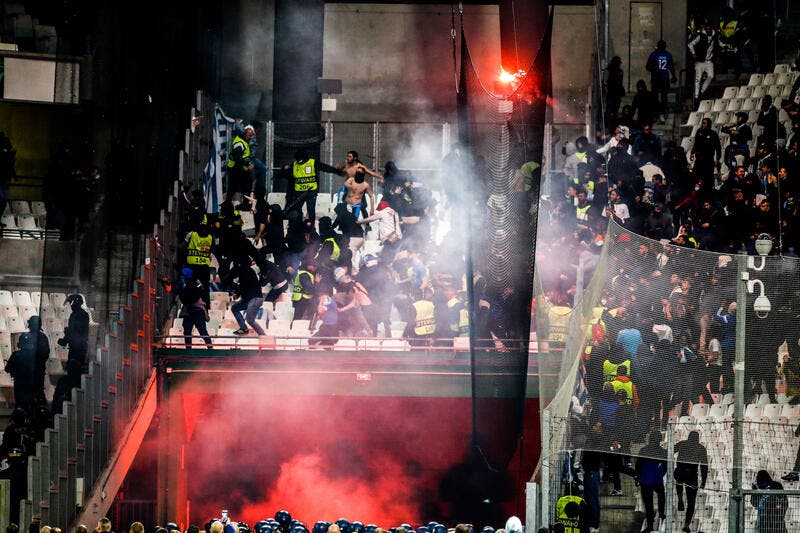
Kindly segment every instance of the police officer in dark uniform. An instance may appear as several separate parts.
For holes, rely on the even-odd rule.
[[[68,360],[75,360],[79,362],[85,371],[87,363],[89,328],[89,315],[82,307],[84,302],[83,297],[79,294],[72,294],[67,297],[66,302],[70,304],[72,312],[68,320],[68,324],[64,331],[64,337],[57,341],[60,346],[69,346]]]

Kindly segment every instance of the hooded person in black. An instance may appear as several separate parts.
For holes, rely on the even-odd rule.
[[[342,254],[341,236],[334,229],[330,217],[321,217],[319,220],[319,239],[314,258],[319,267],[319,272],[325,285],[331,284],[335,283],[333,272],[335,268],[339,265],[339,261]]]
[[[750,500],[751,505],[757,509],[757,514],[756,531],[759,533],[786,533],[785,515],[788,509],[788,498],[784,495],[768,495],[753,493]],[[759,470],[756,476],[756,482],[752,484],[752,489],[757,490],[783,490],[783,486],[780,482],[774,481],[766,470]]]
[[[259,264],[259,268],[270,265],[275,266],[271,262],[266,259],[267,254],[271,254],[274,262],[280,270],[285,272],[289,266],[288,259],[289,254],[287,248],[283,222],[284,221],[283,212],[281,208],[277,203],[267,207],[262,219],[256,222],[257,233],[253,240],[254,244],[263,241],[263,245],[258,251],[263,260]],[[262,281],[266,279],[266,273],[262,270]]]
[[[60,346],[69,346],[68,360],[77,360],[85,370],[87,364],[89,325],[89,315],[82,307],[84,302],[82,296],[78,294],[72,294],[67,297],[67,302],[70,304],[72,311],[68,320],[68,324],[64,331],[64,337],[57,341]]]
[[[285,262],[285,270],[287,273],[287,279],[293,279],[295,272],[300,265],[306,250],[308,233],[300,212],[295,210],[286,213],[286,218],[288,222],[288,226],[284,240],[287,256]]]
[[[28,320],[29,331],[21,335],[25,338],[25,343],[30,345],[35,353],[35,368],[34,399],[38,405],[46,405],[46,401],[44,388],[46,369],[46,364],[50,354],[50,349],[47,335],[42,330],[41,318],[37,315],[33,315]],[[23,342],[21,338],[20,342]]]
[[[701,473],[701,480],[699,488],[705,488],[708,472],[708,461],[707,450],[699,441],[699,431],[691,431],[684,441],[678,442],[675,446],[675,453],[678,459],[677,467],[674,472],[678,502],[678,510],[682,511],[684,507],[683,492],[684,484],[686,489],[687,503],[683,531],[688,531],[694,514],[696,498],[698,490],[698,465]]]
[[[666,451],[660,444],[661,435],[658,431],[654,431],[649,436],[647,445],[642,448],[636,461],[636,475],[640,484],[642,499],[644,503],[646,512],[647,526],[643,531],[648,532],[653,531],[655,514],[653,495],[657,494],[659,516],[663,521],[665,517],[665,505],[664,476],[667,468]]]
[[[30,336],[20,336],[18,343],[18,349],[12,353],[5,366],[5,371],[10,374],[13,380],[13,387],[16,407],[23,409],[28,413],[32,413],[34,397],[34,387],[36,379],[35,373],[36,361],[36,348]]]
[[[385,169],[383,179],[383,192],[384,196],[392,193],[397,186],[402,186],[406,180],[406,173],[398,169],[398,168],[394,161],[387,161],[385,164]]]

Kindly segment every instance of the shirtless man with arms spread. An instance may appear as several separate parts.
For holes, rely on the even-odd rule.
[[[370,185],[365,179],[365,172],[361,170],[357,170],[353,177],[348,177],[343,185],[346,190],[346,195],[345,202],[348,208],[354,215],[356,219],[360,218],[362,202],[365,193],[368,194],[370,201],[370,216],[374,215],[375,201],[375,197]]]
[[[354,178],[357,171],[362,170],[371,176],[380,179],[384,178],[380,174],[369,169],[359,160],[359,154],[355,151],[349,151],[347,154],[345,164],[337,167],[343,170],[348,178]]]

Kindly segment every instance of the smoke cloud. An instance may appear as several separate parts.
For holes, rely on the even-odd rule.
[[[446,504],[436,504],[440,480],[449,469],[465,460],[471,427],[470,398],[347,397],[337,396],[277,396],[266,393],[236,394],[199,394],[184,391],[171,397],[182,403],[187,441],[186,454],[192,522],[202,524],[226,507],[233,519],[252,523],[270,516],[280,509],[286,509],[309,526],[318,520],[335,520],[341,517],[389,527],[401,523],[448,519]],[[255,385],[241,390],[259,391]]]

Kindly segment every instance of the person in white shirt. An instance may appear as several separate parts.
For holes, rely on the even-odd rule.
[[[599,154],[605,154],[610,152],[614,148],[618,146],[623,139],[629,139],[630,131],[627,126],[617,126],[613,137],[603,146],[596,151]],[[628,155],[632,155],[632,148],[629,143],[627,150]]]
[[[694,98],[698,98],[707,91],[714,77],[714,58],[716,53],[717,43],[717,37],[712,25],[704,23],[700,25],[700,31],[688,45],[689,50],[695,63],[695,75]],[[701,81],[705,73],[705,80]]]
[[[630,213],[627,204],[623,203],[621,197],[615,188],[609,189],[609,205],[604,210],[602,216],[607,217],[612,216],[619,225],[624,225],[630,217]]]
[[[385,200],[381,200],[378,204],[374,215],[358,220],[358,224],[367,224],[373,221],[380,221],[379,234],[380,241],[383,246],[381,257],[388,262],[392,260],[403,237],[402,227],[400,222],[400,218],[396,211],[390,207],[389,202]]]

